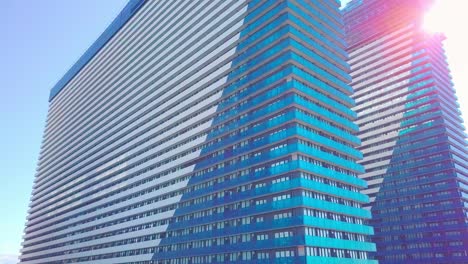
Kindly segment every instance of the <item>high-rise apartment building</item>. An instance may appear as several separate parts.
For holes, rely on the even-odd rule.
[[[430,1],[414,0],[353,0],[344,10],[352,84],[358,117],[357,122],[360,128],[359,137],[362,142],[361,150],[365,159],[360,162],[365,168],[365,173],[360,177],[368,182],[368,187],[364,193],[369,195],[372,218],[371,224],[375,230],[374,242],[378,245],[376,259],[381,263],[468,263],[468,162],[466,137],[442,44],[444,36],[423,31],[421,27],[424,13]]]
[[[358,191],[367,185],[358,176],[364,169],[355,161],[363,157],[358,150],[357,126],[353,122],[355,116],[346,60],[344,33],[338,1],[280,0],[263,1],[253,0],[145,1],[131,1],[115,21],[52,90],[48,115],[22,248],[21,263],[172,263],[377,263],[366,256],[376,248],[368,237],[374,231],[366,224],[370,212],[360,207],[370,199]]]

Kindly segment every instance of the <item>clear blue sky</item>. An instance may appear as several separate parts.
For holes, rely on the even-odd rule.
[[[124,6],[128,0],[23,0],[21,1],[2,1],[0,21],[0,32],[2,41],[0,41],[0,79],[1,83],[0,112],[1,127],[0,132],[0,165],[1,169],[0,202],[0,264],[15,263],[22,239],[22,234],[44,126],[47,112],[49,90],[66,71],[94,41]],[[446,10],[441,16],[449,39],[446,44],[461,105],[466,117],[468,77],[466,73],[468,58],[468,39],[463,26],[468,24],[468,18],[462,13],[468,9],[468,4],[454,1],[455,5],[440,8]]]

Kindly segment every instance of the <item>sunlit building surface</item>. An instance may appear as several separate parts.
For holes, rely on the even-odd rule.
[[[467,141],[442,44],[444,37],[440,34],[426,33],[421,28],[422,17],[430,2],[413,0],[354,0],[344,10],[352,84],[358,117],[357,123],[360,128],[359,137],[362,142],[361,150],[365,158],[360,162],[367,171],[359,177],[367,181],[368,187],[364,193],[370,196],[370,202],[367,206],[373,211],[371,224],[375,230],[373,241],[377,246],[376,258],[381,263],[468,263],[468,170]]]
[[[172,263],[377,263],[367,257],[376,247],[369,239],[373,229],[365,224],[371,213],[361,208],[370,199],[359,191],[367,184],[356,176],[364,171],[355,161],[363,157],[356,148],[359,144],[351,94],[343,30],[338,1],[285,0],[281,1],[202,0],[198,1],[131,1],[114,22],[52,90],[48,115],[22,248],[21,263]]]

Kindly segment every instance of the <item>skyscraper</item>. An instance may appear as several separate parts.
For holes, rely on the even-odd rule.
[[[367,237],[374,231],[365,223],[371,214],[360,206],[370,201],[360,191],[366,183],[356,176],[364,170],[355,162],[363,156],[355,149],[358,144],[351,94],[342,25],[338,1],[307,1],[301,0],[255,1],[143,1],[131,1],[115,21],[51,91],[49,111],[24,238],[21,263],[249,263],[377,263],[366,256],[376,248]]]
[[[368,182],[368,187],[364,193],[370,195],[370,203],[366,206],[372,209],[372,225],[375,230],[374,242],[377,246],[377,259],[382,263],[468,263],[468,172],[467,143],[456,97],[442,45],[444,35],[425,32],[421,27],[424,13],[431,1],[413,0],[353,0],[344,10],[352,84],[358,117],[357,122],[360,128],[359,137],[362,142],[361,150],[365,159],[359,162],[366,168],[361,177]]]

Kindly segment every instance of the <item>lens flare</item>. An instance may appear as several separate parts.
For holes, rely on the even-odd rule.
[[[450,19],[446,16],[451,15],[447,11],[447,6],[440,3],[443,1],[437,0],[425,14],[423,24],[423,30],[433,33],[443,33],[447,29],[448,25]]]

